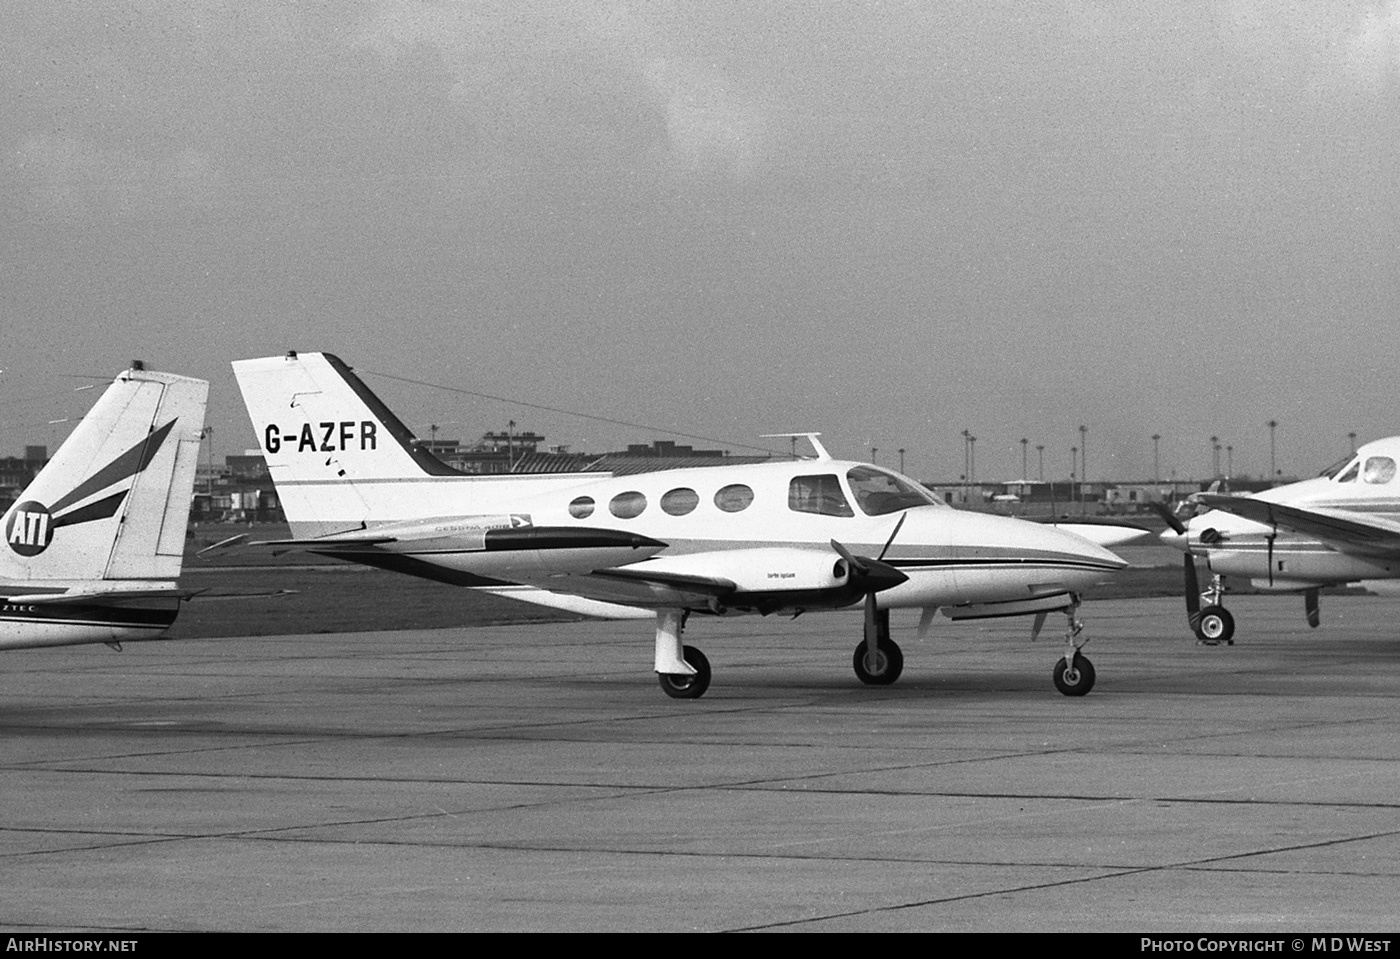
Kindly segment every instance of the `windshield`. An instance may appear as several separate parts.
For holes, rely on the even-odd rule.
[[[1347,456],[1333,464],[1321,472],[1318,476],[1330,479],[1334,478],[1355,458],[1355,454],[1348,454]]]
[[[943,504],[927,490],[899,476],[868,466],[858,466],[848,470],[847,479],[858,505],[863,512],[872,516],[884,515],[912,507]]]

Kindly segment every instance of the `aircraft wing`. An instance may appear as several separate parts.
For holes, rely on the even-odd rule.
[[[669,589],[696,593],[707,596],[724,596],[735,592],[739,587],[731,580],[720,577],[681,573],[648,568],[644,563],[632,566],[596,571],[594,575],[654,584]]]
[[[1153,534],[1148,529],[1133,523],[1088,517],[1075,520],[1060,519],[1047,521],[1049,525],[1080,536],[1106,548],[1113,548],[1138,542],[1148,538]]]
[[[1344,552],[1378,556],[1400,556],[1400,524],[1376,518],[1364,518],[1354,511],[1296,507],[1255,498],[1221,494],[1197,493],[1197,501],[1208,507],[1260,523],[1286,529],[1322,540]]]
[[[652,619],[656,615],[653,609],[615,603],[519,584],[504,584],[471,587],[474,591],[486,593],[503,598],[590,617],[605,619]]]

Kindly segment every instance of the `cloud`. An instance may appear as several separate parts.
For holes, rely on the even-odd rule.
[[[734,86],[721,72],[692,61],[676,61],[658,57],[645,64],[641,70],[664,110],[670,158],[681,172],[729,176],[740,180],[752,173],[758,163],[763,125],[761,114],[752,103],[736,93]]]
[[[701,46],[677,12],[666,5],[639,7],[585,0],[566,4],[539,2],[480,3],[467,7],[434,7],[392,0],[378,5],[356,30],[351,45],[393,61],[424,45],[437,51],[456,82],[453,99],[488,136],[523,131],[550,131],[550,137],[575,138],[585,151],[602,128],[625,140],[608,146],[630,152],[634,169],[657,161],[670,173],[684,177],[745,177],[754,170],[762,151],[763,111]],[[620,123],[616,117],[649,112],[655,123]],[[591,100],[581,91],[602,91]]]
[[[1374,93],[1392,91],[1400,74],[1400,0],[1386,0],[1363,12],[1351,31],[1346,44],[1344,64],[1350,76],[1365,88]]]
[[[1400,0],[1306,0],[1283,7],[1267,0],[1231,0],[1221,21],[1224,34],[1245,67],[1260,71],[1259,78],[1266,83],[1290,85],[1299,80],[1312,95],[1378,93],[1393,89],[1400,72]]]
[[[25,194],[31,208],[39,214],[78,218],[91,215],[121,218],[168,213],[177,208],[213,208],[227,204],[226,183],[211,155],[188,147],[167,152],[103,147],[89,139],[61,132],[30,133],[20,140],[16,153],[18,179],[29,186]]]

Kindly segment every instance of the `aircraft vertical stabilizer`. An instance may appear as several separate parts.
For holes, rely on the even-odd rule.
[[[138,580],[174,580],[179,573],[208,390],[206,381],[137,369],[122,372],[0,522],[7,548],[0,550],[0,576],[12,581]]]

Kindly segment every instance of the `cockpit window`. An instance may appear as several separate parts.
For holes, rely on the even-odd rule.
[[[789,508],[793,511],[851,518],[854,514],[841,487],[838,476],[834,474],[796,476],[791,480],[789,490]]]
[[[896,475],[869,466],[856,466],[848,471],[847,478],[858,505],[863,512],[872,516],[884,515],[908,508],[929,505],[942,505],[930,492]]]
[[[1379,485],[1389,483],[1396,475],[1396,463],[1392,458],[1383,456],[1373,456],[1366,459],[1363,479],[1366,484]]]
[[[1358,460],[1351,464],[1350,468],[1345,471],[1336,481],[1340,483],[1346,483],[1355,481],[1359,473],[1360,467],[1360,461]]]

